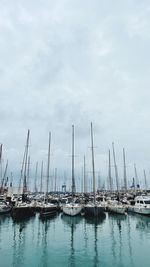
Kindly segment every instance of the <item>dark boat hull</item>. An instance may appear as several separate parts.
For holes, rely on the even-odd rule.
[[[85,208],[85,215],[90,216],[99,216],[103,214],[104,214],[105,209],[103,208],[105,207],[93,206],[88,206],[86,207]]]
[[[0,209],[0,215],[7,214],[11,212],[11,207],[7,207],[6,209]]]
[[[40,218],[47,218],[55,216],[57,213],[57,208],[55,207],[49,207],[47,208],[42,208],[40,212]]]
[[[35,215],[35,212],[33,208],[31,207],[13,207],[12,212],[12,216],[15,218],[23,218],[30,217]]]

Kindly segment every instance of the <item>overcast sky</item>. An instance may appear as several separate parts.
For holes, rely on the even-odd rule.
[[[31,130],[30,141],[31,173],[34,177],[36,160],[40,165],[43,158],[46,167],[47,161],[48,133],[52,132],[51,154],[51,175],[57,166],[60,177],[66,169],[71,176],[71,125],[75,124],[75,166],[78,176],[81,172],[84,152],[87,160],[87,169],[90,176],[91,166],[90,135],[90,122],[93,122],[94,135],[96,172],[100,171],[103,178],[107,179],[108,167],[108,148],[112,149],[111,145],[114,140],[120,180],[123,174],[122,150],[125,146],[128,179],[132,179],[134,172],[133,164],[136,163],[139,179],[143,180],[143,168],[146,169],[147,177],[150,181],[150,0],[128,0],[124,1],[116,0],[59,0],[55,1],[49,0],[7,0],[0,0],[0,141],[3,145],[3,155],[4,165],[8,157],[9,163],[8,173],[13,172],[15,177],[20,170],[26,139],[27,129]]]

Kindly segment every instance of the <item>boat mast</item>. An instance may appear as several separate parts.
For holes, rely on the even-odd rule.
[[[109,151],[109,163],[108,172],[109,184],[110,190],[112,193],[112,183],[111,170],[111,163],[110,152],[110,148]]]
[[[115,152],[114,147],[114,143],[112,143],[113,153],[114,162],[115,170],[116,181],[117,191],[119,194],[119,190],[118,177],[118,171],[116,163]]]
[[[1,181],[2,179],[2,143],[0,146],[0,161],[1,175]]]
[[[54,190],[56,194],[56,187],[57,175],[57,168],[55,168],[55,189]]]
[[[42,193],[42,186],[43,172],[43,162],[42,160],[41,169],[41,176],[40,189],[40,193]]]
[[[29,178],[30,174],[30,155],[28,158],[28,165],[27,178],[27,191],[29,191],[29,180],[30,176]]]
[[[84,156],[84,194],[86,194],[86,169],[85,158],[85,154]]]
[[[134,164],[135,177],[135,181],[136,183],[135,187],[137,190],[138,184],[138,177],[136,168],[136,164]]]
[[[75,184],[74,169],[74,125],[72,125],[72,197],[74,197],[75,193]]]
[[[93,134],[92,121],[91,124],[91,143],[92,157],[92,163],[93,177],[93,186],[94,200],[94,205],[96,202],[96,193],[95,190],[96,192],[95,187],[95,173],[94,158],[94,154],[93,139]]]
[[[38,162],[36,162],[36,166],[35,175],[35,183],[34,190],[36,194],[38,192],[37,185],[37,180],[38,166]]]
[[[8,164],[8,160],[7,160],[4,173],[2,180],[1,189],[1,195],[3,193],[5,181],[7,172]]]
[[[49,138],[48,153],[48,157],[47,172],[47,180],[46,187],[46,191],[47,203],[48,201],[48,195],[49,181],[49,176],[50,162],[50,152],[51,138],[51,131],[49,134]]]
[[[2,188],[2,143],[0,146],[0,169],[1,183],[1,190]]]
[[[28,155],[29,141],[30,130],[28,128],[27,138],[25,152],[26,150],[25,155],[25,161],[24,165],[25,163],[24,170],[24,174],[23,189],[23,194],[26,192],[27,188],[27,163]]]
[[[100,192],[101,188],[101,179],[100,170],[98,173],[98,189]]]
[[[143,170],[144,174],[144,178],[145,184],[145,188],[147,191],[147,181],[145,169]]]
[[[11,172],[10,187],[14,186],[13,185],[13,173]]]
[[[126,167],[125,154],[125,150],[123,147],[123,155],[124,169],[124,186],[126,192],[127,190],[127,180],[126,171]]]
[[[66,194],[66,185],[67,181],[66,172],[64,170],[64,188]]]
[[[23,177],[23,173],[25,158],[26,152],[26,148],[25,146],[25,151],[24,152],[22,165],[20,173],[19,185],[18,189],[18,193],[17,197],[19,197],[20,192],[21,188],[21,185]]]
[[[0,146],[0,162],[1,164],[2,156],[2,143]]]

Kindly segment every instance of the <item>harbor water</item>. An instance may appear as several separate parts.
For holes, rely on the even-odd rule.
[[[150,265],[150,218],[138,215],[111,215],[107,213],[101,218],[97,219],[80,217],[71,217],[59,214],[54,218],[48,219],[43,221],[39,218],[39,214],[27,220],[14,222],[10,215],[0,215],[0,267],[8,266],[9,267],[25,267],[29,266],[36,267],[45,267],[50,266],[54,267],[73,266],[81,266],[92,267],[96,266],[109,267],[113,266],[124,267],[142,267],[140,266],[149,267]]]

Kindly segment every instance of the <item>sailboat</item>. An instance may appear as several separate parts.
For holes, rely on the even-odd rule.
[[[92,152],[92,162],[93,178],[93,190],[94,198],[94,202],[86,204],[85,207],[85,214],[87,215],[98,216],[103,214],[105,209],[105,207],[100,204],[101,203],[96,202],[96,197],[95,180],[95,174],[94,157],[94,153],[93,138],[93,134],[92,121],[91,124],[91,142],[92,148],[91,146]]]
[[[11,210],[11,206],[7,204],[6,200],[5,202],[4,199],[4,195],[2,195],[2,194],[4,190],[4,184],[6,177],[8,163],[8,159],[7,161],[3,177],[1,178],[0,193],[0,215],[2,214],[6,214],[10,212]],[[2,172],[2,165],[1,167],[2,161],[2,143],[0,146],[0,166]]]
[[[71,216],[75,216],[79,214],[82,210],[82,205],[77,203],[76,204],[74,200],[75,192],[75,185],[74,168],[74,125],[72,125],[72,203],[64,204],[62,208],[64,214]]]
[[[4,197],[2,194],[0,197],[0,215],[2,214],[6,214],[10,212],[11,210],[11,206],[7,204],[7,202],[3,199]],[[6,176],[7,169],[8,163],[8,159],[6,165],[5,169],[3,179],[2,177],[0,192],[2,193],[4,189],[4,183]],[[2,146],[1,144],[0,151],[1,149],[0,154],[0,165],[1,163],[2,147]]]
[[[49,177],[50,161],[50,153],[51,137],[51,133],[49,133],[49,138],[48,153],[48,157],[47,172],[47,176],[46,191],[46,198],[42,206],[41,205],[40,218],[46,218],[56,215],[57,211],[57,205],[53,204],[48,202],[48,195],[49,181]]]
[[[116,200],[109,200],[107,206],[108,211],[112,213],[123,215],[124,215],[126,211],[126,207],[119,201],[119,190],[118,175],[118,171],[116,163],[115,152],[114,147],[114,143],[112,143],[113,153],[114,161],[115,171],[116,179],[117,191],[118,201]],[[123,148],[123,153],[124,169],[124,185],[126,190],[127,190],[126,173],[125,156],[125,152]],[[110,162],[110,152],[109,155],[109,169],[111,170]],[[110,174],[111,172],[110,170]]]
[[[29,217],[35,215],[34,208],[28,203],[27,194],[27,166],[28,154],[29,142],[30,130],[28,130],[27,137],[27,138],[24,155],[21,172],[20,184],[21,186],[21,182],[23,173],[24,170],[23,188],[22,197],[22,201],[16,201],[15,206],[14,206],[12,211],[12,215],[14,219],[18,219],[26,217]],[[19,193],[18,196],[19,198]]]

